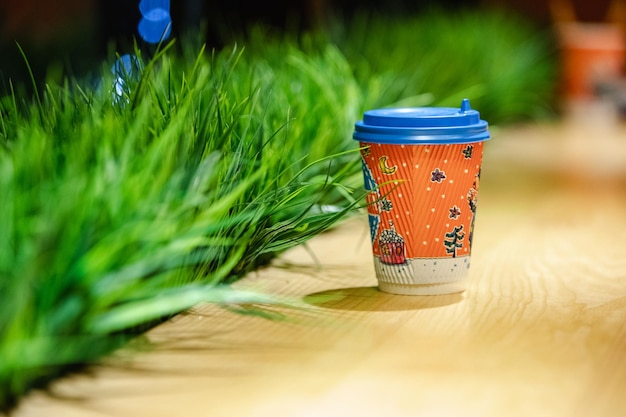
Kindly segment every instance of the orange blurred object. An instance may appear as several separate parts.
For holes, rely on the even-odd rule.
[[[622,28],[618,25],[607,23],[564,23],[559,25],[559,32],[561,44],[563,83],[564,94],[569,98],[579,99],[590,98],[595,95],[595,87],[600,83],[613,81],[622,77],[624,71],[625,53],[626,48]]]
[[[626,6],[623,0],[612,0],[605,20],[600,22],[582,22],[577,20],[575,10],[570,0],[551,0],[550,6],[561,50],[562,74],[562,83],[563,93],[566,99],[593,99],[596,94],[599,85],[616,81],[623,77],[626,54],[626,39],[624,29],[626,25]]]

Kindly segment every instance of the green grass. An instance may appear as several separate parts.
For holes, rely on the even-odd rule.
[[[431,34],[422,51],[411,47],[410,23],[390,27],[380,21],[371,27],[351,26],[350,36],[331,30],[331,36],[276,37],[259,29],[237,46],[209,52],[192,42],[169,46],[150,59],[139,56],[140,69],[124,79],[124,96],[116,96],[109,62],[103,65],[98,86],[75,80],[39,89],[32,100],[13,92],[0,98],[0,317],[0,409],[9,409],[29,390],[77,367],[92,363],[155,324],[203,301],[232,305],[283,302],[272,295],[236,291],[228,285],[287,250],[336,225],[362,203],[360,158],[351,135],[354,122],[369,108],[400,103],[457,105],[467,95],[477,109],[492,111],[496,121],[533,117],[549,93],[550,84],[529,67],[551,66],[540,43],[525,49],[518,43],[528,32],[507,32],[479,54],[461,50],[456,58],[465,65],[440,69],[451,48],[469,48],[469,43],[454,43],[456,24],[448,27],[443,38]],[[474,22],[474,31],[491,36],[493,27]],[[508,71],[495,70],[493,62],[513,61]],[[399,37],[392,50],[385,46],[394,37]],[[431,20],[441,29],[445,20]],[[493,58],[483,63],[486,49]],[[519,91],[528,93],[521,101]]]
[[[145,65],[140,80],[127,79],[129,95],[115,101],[111,90],[114,80],[106,74],[100,88],[87,90],[78,85],[50,86],[33,104],[21,103],[13,96],[5,97],[1,122],[0,181],[1,216],[0,243],[0,290],[4,300],[0,307],[0,404],[5,405],[34,382],[69,365],[90,362],[125,339],[123,333],[140,331],[145,326],[203,301],[229,302],[233,300],[268,301],[268,296],[237,293],[219,284],[236,279],[282,251],[304,241],[334,224],[355,204],[350,186],[358,183],[358,155],[349,139],[350,123],[359,114],[347,114],[340,102],[320,108],[318,98],[338,86],[302,76],[297,103],[289,85],[268,67],[243,65],[239,49],[214,54],[200,53],[191,60],[164,55]],[[314,74],[313,66],[333,68],[338,56],[310,58],[293,53],[294,66]],[[324,213],[324,205],[341,205],[339,212]]]
[[[549,28],[541,27],[505,11],[466,10],[458,12],[435,9],[421,15],[390,19],[364,13],[358,14],[346,24],[331,24],[329,28],[330,39],[338,45],[353,67],[359,84],[365,86],[371,98],[370,106],[382,107],[390,104],[412,106],[432,105],[457,107],[463,98],[469,98],[473,107],[480,110],[481,116],[493,124],[500,124],[551,118],[555,116],[558,105],[555,87],[558,81],[558,53],[553,35]]]

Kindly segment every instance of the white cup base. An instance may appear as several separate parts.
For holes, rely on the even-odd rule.
[[[466,283],[463,279],[462,281],[458,281],[446,283],[428,284],[399,284],[380,281],[378,286],[379,290],[386,293],[402,295],[439,295],[457,293],[465,291],[466,287]]]

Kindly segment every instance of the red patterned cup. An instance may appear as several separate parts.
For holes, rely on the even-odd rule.
[[[367,201],[375,270],[380,290],[389,293],[416,295],[429,295],[459,292],[465,289],[469,266],[484,141],[490,138],[487,122],[481,120],[478,112],[471,109],[467,98],[459,109],[435,107],[378,109],[365,112],[363,120],[355,124],[354,139],[360,141]]]

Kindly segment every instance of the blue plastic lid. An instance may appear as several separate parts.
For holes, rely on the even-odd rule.
[[[356,123],[353,138],[360,141],[373,143],[396,144],[445,144],[478,142],[488,140],[490,136],[487,122],[481,119],[478,111],[471,109],[469,99],[464,99],[460,108],[434,107],[400,108],[391,108],[371,110],[364,113],[363,120]]]

